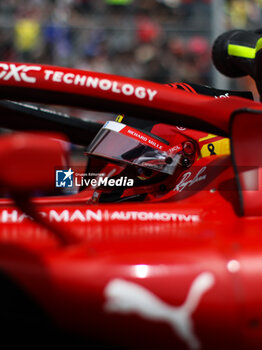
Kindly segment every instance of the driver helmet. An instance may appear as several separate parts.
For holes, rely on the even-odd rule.
[[[88,147],[86,153],[88,156],[88,166],[87,173],[92,172],[113,180],[120,186],[111,187],[107,185],[108,181],[94,190],[92,202],[110,202],[139,201],[148,200],[161,197],[173,188],[177,178],[184,170],[189,168],[195,161],[199,154],[199,149],[196,141],[188,136],[184,134],[184,128],[168,125],[167,124],[144,121],[135,118],[119,115],[115,121],[107,121],[100,130]]]
[[[86,173],[98,174],[112,180],[117,186],[111,186],[105,181],[102,186],[93,187],[92,202],[115,202],[160,200],[174,189],[179,178],[201,157],[215,155],[215,153],[207,147],[210,137],[207,133],[152,121],[144,120],[120,114],[115,121],[107,121],[87,148],[88,162]],[[203,90],[197,91],[193,86],[183,83],[168,84],[171,88],[180,89],[195,94]],[[211,136],[222,141],[222,154],[228,154],[228,142],[224,145],[224,139],[211,134]]]

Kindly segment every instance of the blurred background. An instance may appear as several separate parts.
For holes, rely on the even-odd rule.
[[[258,29],[262,23],[262,0],[18,0],[0,0],[0,61],[8,61],[49,64],[120,75],[162,83],[175,82],[184,82],[202,84],[224,89],[252,90],[256,101],[259,98],[252,80],[248,78],[231,80],[224,77],[213,68],[211,58],[212,44],[217,36],[227,30],[234,29]],[[63,112],[82,119],[99,121],[114,120],[116,115],[112,114],[55,106]],[[71,164],[85,165],[86,161],[82,147],[71,145],[73,151]]]
[[[224,31],[235,28],[258,28],[262,20],[262,0],[76,0],[0,0],[0,61],[21,61],[65,66],[144,79],[161,83],[180,81],[210,85],[215,87],[226,88],[231,83],[214,71],[212,67],[210,54],[212,43],[215,37]],[[250,81],[240,79],[236,84],[239,89],[249,87]]]

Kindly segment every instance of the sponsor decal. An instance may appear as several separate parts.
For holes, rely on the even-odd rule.
[[[107,121],[102,128],[114,131],[130,137],[138,141],[155,149],[163,151],[167,151],[170,153],[177,152],[182,150],[182,145],[176,145],[172,148],[163,142],[146,134],[139,130],[137,130],[122,123],[113,121]]]
[[[194,177],[192,177],[192,172],[189,171],[183,174],[181,179],[179,183],[177,184],[173,190],[174,191],[182,192],[185,188],[191,187],[194,184],[205,180],[207,176],[206,174],[203,174],[205,171],[207,167],[205,166],[206,167],[202,167]]]
[[[167,151],[171,154],[179,152],[182,150],[182,145],[176,145],[174,146]]]
[[[72,85],[89,87],[97,89],[97,88],[103,91],[110,91],[117,94],[122,94],[128,96],[134,95],[136,97],[140,99],[147,99],[150,101],[152,101],[157,93],[157,91],[146,88],[142,86],[134,86],[128,83],[121,83],[117,81],[113,81],[109,79],[101,79],[97,77],[89,76],[83,74],[67,73],[62,71],[46,70],[44,72],[44,80],[53,82],[58,83],[62,82],[66,84]]]
[[[168,304],[148,289],[136,283],[120,279],[114,279],[109,282],[105,288],[104,292],[106,300],[104,307],[105,311],[109,313],[120,313],[126,315],[130,313],[135,313],[148,320],[152,321],[167,322],[177,336],[182,339],[190,350],[197,350],[201,348],[200,341],[195,333],[192,315],[196,310],[202,297],[208,290],[212,288],[215,282],[215,278],[213,274],[209,272],[203,272],[196,277],[193,281],[183,304],[179,306],[175,306]],[[145,267],[150,268],[149,266],[144,265],[143,274],[135,277],[145,277],[144,273]]]
[[[121,133],[131,137],[141,142],[142,143],[147,145],[155,149],[162,150],[166,150],[169,148],[165,144],[141,132],[127,126],[123,129],[122,129]]]
[[[8,81],[12,78],[16,81],[21,82],[19,81],[23,81],[29,83],[36,83],[36,77],[34,77],[32,72],[38,71],[42,71],[40,66],[22,65],[17,66],[14,64],[0,63],[0,80]]]
[[[121,94],[127,96],[134,96],[139,99],[145,99],[152,101],[159,91],[141,86],[137,86],[132,84],[104,78],[101,78],[84,74],[47,69],[43,69],[43,67],[35,65],[26,65],[24,64],[18,65],[11,63],[0,63],[0,80],[8,81],[13,79],[18,82],[22,81],[28,83],[37,83],[37,79],[40,76],[33,73],[43,71],[43,75],[40,80],[44,79],[46,81],[56,83],[62,83],[68,85],[80,86],[97,89],[104,91],[109,91],[116,94]]]
[[[65,209],[62,210],[54,209],[40,211],[40,215],[41,215],[51,222],[61,222],[68,223],[72,222],[76,223],[83,222],[81,223],[90,222],[125,222],[129,221],[136,222],[163,222],[186,223],[196,223],[200,221],[200,218],[198,214],[190,214],[170,212],[159,212],[137,211],[117,211],[119,210],[112,211],[99,209],[95,210],[88,209],[84,210],[80,209],[73,210]],[[32,220],[29,216],[14,209],[5,209],[0,211],[0,223],[21,223],[27,220]]]

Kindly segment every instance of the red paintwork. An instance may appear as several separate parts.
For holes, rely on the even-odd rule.
[[[34,206],[49,222],[49,229],[54,225],[60,227],[60,232],[69,232],[77,237],[75,243],[62,242],[59,235],[28,219],[14,207],[11,200],[3,199],[0,203],[0,270],[9,276],[46,310],[55,323],[64,329],[84,336],[102,340],[106,343],[134,349],[247,349],[258,349],[262,347],[262,299],[261,295],[262,275],[261,196],[250,205],[249,193],[243,191],[245,216],[241,216],[241,202],[230,157],[212,156],[198,160],[195,164],[190,179],[194,178],[200,169],[206,167],[203,173],[207,177],[180,191],[172,191],[164,197],[149,203],[107,204],[90,205],[86,203],[92,192],[84,192],[78,195],[61,198],[39,198],[34,200]],[[91,97],[99,97],[101,101],[125,102],[129,108],[133,105],[149,110],[154,109],[162,113],[164,120],[166,111],[188,114],[195,120],[207,121],[229,135],[231,115],[236,109],[246,107],[261,111],[261,104],[239,98],[217,99],[193,95],[148,82],[95,73],[34,65],[41,68],[37,71],[32,71],[25,77],[36,77],[36,83],[19,81],[11,77],[6,81],[2,72],[8,67],[2,65],[0,89],[17,86],[16,93],[30,86],[35,90],[61,91]],[[108,301],[106,294],[108,284],[116,279],[132,282],[152,293],[166,305],[178,308],[183,304],[194,281],[202,272],[213,275],[213,284],[200,298],[192,315],[192,330],[200,343],[186,342],[170,325],[165,318],[152,320],[136,311],[126,313],[105,311],[105,306]],[[60,82],[45,81],[43,73],[45,69],[74,74],[85,74],[114,82],[157,90],[157,94],[152,101],[94,88],[83,88]],[[244,155],[245,146],[255,150],[250,162],[260,159],[260,134],[252,121],[253,115],[247,112],[248,123],[241,119],[241,127],[251,127],[239,136],[238,118],[232,119],[232,139],[236,168],[243,165],[243,155],[248,158],[250,152]],[[252,216],[254,207],[256,216]],[[177,117],[174,113],[174,124]]]
[[[71,104],[75,95],[82,98],[77,100],[78,107],[85,107],[90,105],[98,110],[108,109],[119,113],[119,107],[124,105],[126,111],[137,106],[136,111],[141,111],[140,114],[149,113],[153,111],[158,112],[162,117],[164,123],[168,112],[190,116],[198,120],[209,123],[225,133],[229,133],[229,123],[231,115],[236,109],[247,108],[262,110],[260,103],[237,97],[215,99],[207,96],[191,94],[189,95],[184,91],[176,89],[174,94],[174,90],[166,86],[146,81],[118,76],[69,68],[48,66],[39,64],[3,63],[0,62],[0,89],[2,98],[13,99],[15,94],[17,100],[22,100],[46,102],[48,94],[49,99],[49,103],[54,103],[52,98],[55,92],[60,92],[60,98],[62,104]],[[142,99],[133,95],[126,95],[118,91],[126,84],[131,85],[135,89],[140,88],[149,89],[156,92],[151,102],[148,96]],[[65,83],[62,78],[66,74],[78,75],[86,77],[85,84],[80,85],[79,80],[77,85],[70,83]],[[86,86],[86,81],[89,76],[99,82],[106,80],[111,82],[111,88],[102,90],[97,84]],[[188,127],[192,120],[188,118],[183,118],[183,125]],[[20,73],[26,73],[26,77],[33,78],[33,82],[24,81],[25,76]],[[54,74],[49,74],[50,71],[58,73],[54,79]],[[173,121],[180,120],[176,114]],[[19,70],[18,75],[12,72]],[[57,102],[60,99],[56,95]]]
[[[66,143],[57,139],[58,136],[61,140],[61,135],[52,135],[57,138],[48,138],[43,134],[30,134],[16,133],[13,135],[2,136],[0,140],[0,163],[5,165],[0,174],[0,182],[5,185],[13,192],[31,192],[37,187],[43,191],[48,191],[53,184],[54,183],[53,164],[56,164],[62,168],[67,166],[66,158],[68,157]],[[35,168],[34,173],[32,170],[32,164],[35,164]],[[24,170],[19,172],[19,169],[23,169]],[[18,175],[19,177],[19,181],[17,181]]]

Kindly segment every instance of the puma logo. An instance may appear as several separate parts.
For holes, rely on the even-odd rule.
[[[154,321],[165,321],[171,326],[174,331],[187,345],[190,350],[197,350],[201,348],[200,343],[194,331],[192,316],[198,305],[203,294],[213,286],[215,281],[214,275],[208,272],[204,272],[197,276],[193,281],[184,303],[181,306],[175,307],[168,304],[155,295],[150,291],[143,287],[135,283],[120,279],[115,279],[108,283],[105,289],[105,296],[107,300],[105,307],[106,312],[117,312],[125,314],[131,313],[135,313],[147,319]]]

